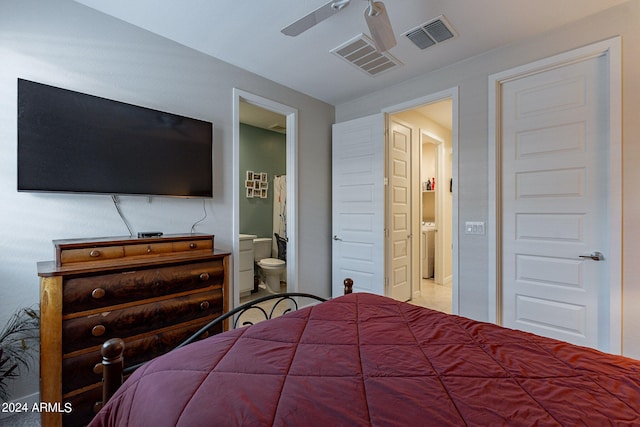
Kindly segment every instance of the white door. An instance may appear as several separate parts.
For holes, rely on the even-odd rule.
[[[411,300],[412,288],[411,283],[412,273],[411,269],[412,263],[412,230],[411,199],[412,195],[411,186],[412,175],[411,171],[412,153],[412,129],[397,121],[391,119],[389,138],[389,183],[388,187],[389,213],[388,225],[389,229],[389,296],[397,300],[406,301]]]
[[[504,326],[524,330],[590,347],[606,349],[609,311],[607,198],[608,186],[609,102],[607,57],[602,55],[587,58],[531,74],[503,83],[501,95],[502,175],[502,319]]]
[[[332,296],[339,296],[343,294],[343,280],[348,277],[354,279],[354,291],[368,292],[381,295],[385,295],[384,273],[384,117],[379,114],[333,125],[332,160],[332,226],[333,230],[332,279]]]

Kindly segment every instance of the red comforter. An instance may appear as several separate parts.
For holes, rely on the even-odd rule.
[[[296,426],[465,426],[640,425],[640,362],[533,335],[430,310],[369,294],[355,293],[245,328],[230,331],[193,344],[158,358],[136,371],[96,417],[91,426],[259,426],[281,425]]]

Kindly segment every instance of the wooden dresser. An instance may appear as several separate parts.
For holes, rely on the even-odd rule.
[[[41,315],[40,400],[59,406],[59,411],[42,412],[43,427],[86,425],[101,405],[101,361],[100,348],[103,342],[112,337],[122,338],[126,342],[125,357],[127,366],[148,360],[171,349],[205,324],[228,310],[229,268],[229,254],[214,250],[213,235],[191,234],[144,238],[117,238],[62,240],[54,241],[55,261],[37,263],[41,286]]]

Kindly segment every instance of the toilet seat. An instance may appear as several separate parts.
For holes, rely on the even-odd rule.
[[[262,267],[271,268],[276,268],[284,266],[286,262],[282,260],[274,258],[266,258],[261,260],[257,263]]]

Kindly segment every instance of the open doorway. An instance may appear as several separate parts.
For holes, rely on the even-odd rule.
[[[234,239],[233,288],[233,306],[271,292],[297,291],[297,217],[296,185],[297,179],[296,150],[297,109],[236,89],[234,93],[234,190]],[[264,268],[256,260],[263,262]]]
[[[454,195],[453,191],[454,165],[453,147],[454,143],[454,121],[453,98],[446,98],[389,113],[388,120],[389,124],[388,161],[387,165],[389,181],[388,190],[387,223],[389,228],[387,248],[389,279],[389,290],[392,297],[411,301],[416,304],[450,313],[457,311],[454,296]],[[403,291],[401,277],[410,278],[410,287]],[[402,163],[407,163],[407,173],[397,173]],[[404,141],[408,141],[405,154],[399,154]],[[407,195],[405,207],[401,202],[403,194]],[[407,180],[398,178],[404,174]]]

